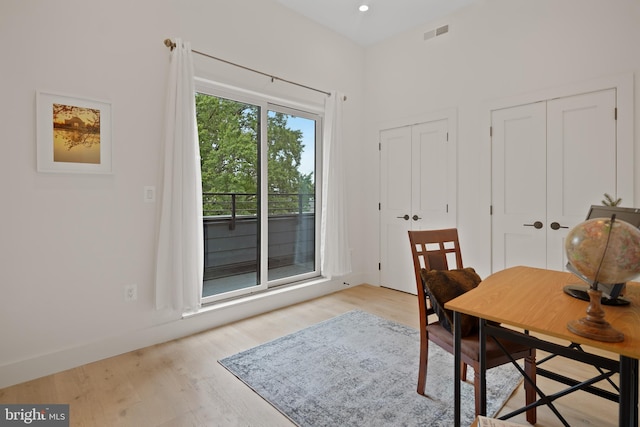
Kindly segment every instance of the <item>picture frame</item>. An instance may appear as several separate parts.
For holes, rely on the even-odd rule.
[[[65,173],[112,174],[112,157],[111,106],[110,102],[41,91],[36,91],[36,114],[37,168],[38,172]]]

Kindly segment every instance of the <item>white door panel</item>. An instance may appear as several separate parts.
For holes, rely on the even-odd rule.
[[[407,163],[407,159],[411,157],[411,139],[410,128],[403,128],[390,132],[383,136],[385,142],[382,146],[385,150],[383,157],[385,160],[383,180],[383,193],[382,202],[389,214],[392,215],[391,219],[396,219],[396,216],[407,214],[411,211],[411,170]]]
[[[428,229],[455,227],[456,152],[454,143],[448,141],[448,118],[416,125],[384,130],[380,132],[381,151],[380,156],[381,180],[380,232],[381,236],[380,285],[413,294],[417,293],[414,273],[407,231],[414,229]]]
[[[411,159],[412,141],[411,126],[381,131],[381,205],[380,209],[381,227],[381,254],[380,285],[408,292],[414,291],[415,281],[411,267],[411,259],[407,233],[411,226],[411,182],[412,178],[411,167]]]
[[[611,89],[493,111],[491,115],[493,135],[492,140],[492,269],[496,271],[516,265],[525,265],[550,269],[563,270],[567,260],[564,249],[564,242],[569,229],[585,219],[590,204],[599,204],[604,193],[617,195],[616,125],[614,113],[616,102],[615,89]],[[538,222],[541,228],[523,225]]]
[[[545,260],[540,257],[531,257],[532,252],[536,251],[544,253],[545,247],[545,242],[540,239],[538,234],[542,235],[545,232],[537,230],[530,233],[505,233],[503,236],[504,253],[502,262],[508,267],[522,265],[526,265],[539,268],[546,268]]]
[[[523,260],[527,260],[526,265],[539,266],[546,264],[546,254],[544,250],[546,243],[545,231],[546,211],[546,149],[545,145],[546,129],[545,119],[546,107],[544,103],[536,103],[492,112],[492,233],[493,237],[492,270],[497,271],[516,265],[522,265]],[[542,223],[542,229],[532,226],[537,222]]]
[[[451,200],[455,190],[452,186],[455,182],[455,154],[447,140],[448,120],[440,120],[413,126],[412,131],[413,150],[412,155],[413,187],[412,195],[413,209],[412,216],[417,214],[418,224],[414,224],[413,229],[434,229],[454,226],[455,221],[451,221],[452,215],[448,212],[455,212],[455,207]]]
[[[547,265],[549,269],[563,270],[566,263],[564,242],[569,230],[578,223],[584,221],[590,205],[599,204],[605,193],[616,195],[616,125],[614,111],[616,103],[615,89],[557,99],[548,102],[547,135],[548,156],[547,161],[548,177],[547,186],[548,208],[547,215],[549,223],[547,230],[548,247],[547,254]],[[562,227],[555,230],[550,226],[556,222]]]

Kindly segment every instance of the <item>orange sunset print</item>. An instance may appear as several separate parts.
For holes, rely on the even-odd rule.
[[[53,103],[53,162],[100,164],[100,110],[69,105]]]

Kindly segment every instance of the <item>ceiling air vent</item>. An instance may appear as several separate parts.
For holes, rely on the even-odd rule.
[[[444,25],[433,30],[428,31],[424,33],[424,39],[425,41],[434,37],[439,36],[445,34],[449,31],[449,27],[448,25]]]

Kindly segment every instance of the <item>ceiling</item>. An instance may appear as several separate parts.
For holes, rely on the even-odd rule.
[[[276,0],[281,4],[347,37],[362,46],[368,46],[423,24],[440,19],[449,14],[478,0]],[[357,7],[361,4],[367,4],[371,8],[366,12],[359,12]]]

